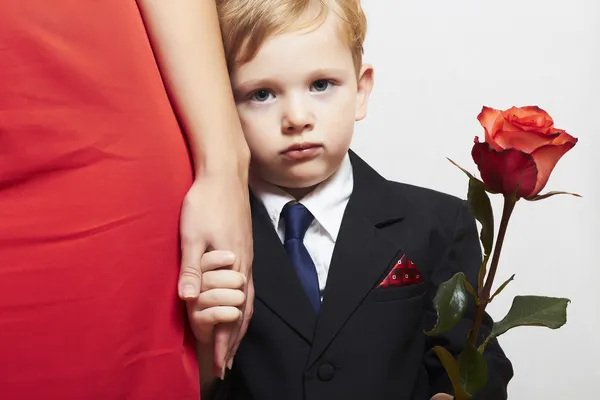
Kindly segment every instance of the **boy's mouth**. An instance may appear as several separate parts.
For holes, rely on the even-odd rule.
[[[298,161],[302,161],[314,158],[315,157],[320,154],[323,148],[322,145],[314,143],[309,143],[300,143],[290,146],[283,151],[281,153],[283,157],[289,160]]]

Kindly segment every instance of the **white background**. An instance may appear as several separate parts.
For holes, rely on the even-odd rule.
[[[374,64],[376,81],[367,119],[358,124],[352,147],[381,173],[388,178],[429,187],[466,198],[467,178],[445,159],[450,157],[472,172],[478,171],[469,154],[474,136],[484,136],[476,117],[484,105],[503,110],[511,106],[537,105],[549,112],[558,127],[579,138],[579,142],[557,165],[545,190],[565,190],[583,194],[583,198],[559,196],[535,203],[519,202],[511,219],[496,281],[500,283],[515,273],[515,280],[487,309],[495,320],[502,319],[516,294],[535,294],[570,298],[567,324],[558,330],[536,327],[515,328],[501,337],[501,344],[514,365],[515,375],[509,386],[510,400],[553,399],[560,400],[595,399],[600,391],[600,299],[598,288],[600,265],[592,255],[600,246],[599,210],[600,134],[600,5],[599,0],[412,0],[361,0],[369,21],[364,61]],[[499,220],[501,198],[495,195],[492,199]]]

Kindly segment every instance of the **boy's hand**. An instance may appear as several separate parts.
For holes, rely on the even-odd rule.
[[[196,299],[188,300],[187,306],[190,323],[193,331],[198,341],[203,344],[211,344],[213,339],[213,328],[220,323],[227,323],[239,321],[242,316],[241,308],[245,301],[245,295],[243,289],[246,283],[246,279],[244,275],[231,269],[236,257],[231,252],[214,250],[206,253],[202,256],[200,264],[202,274],[200,294]]]
[[[454,397],[448,394],[442,393],[438,393],[431,398],[431,400],[453,400],[454,398]]]

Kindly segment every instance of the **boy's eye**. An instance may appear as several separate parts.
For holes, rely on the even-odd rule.
[[[312,89],[317,92],[321,92],[325,91],[331,87],[332,83],[332,82],[326,79],[319,79],[321,80],[317,80],[312,83],[311,88]]]
[[[251,98],[254,101],[260,102],[264,102],[270,99],[271,94],[268,90],[264,89],[260,89],[252,93]]]

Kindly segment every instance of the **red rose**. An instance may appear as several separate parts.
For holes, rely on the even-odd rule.
[[[478,119],[485,130],[485,142],[480,143],[477,136],[472,151],[472,156],[479,169],[482,179],[489,190],[508,195],[514,193],[518,186],[516,194],[517,198],[531,198],[537,195],[545,186],[551,173],[559,159],[577,143],[577,138],[572,137],[563,130],[555,128],[552,118],[543,110],[534,105],[520,108],[513,107],[505,111],[484,107],[479,115]]]

